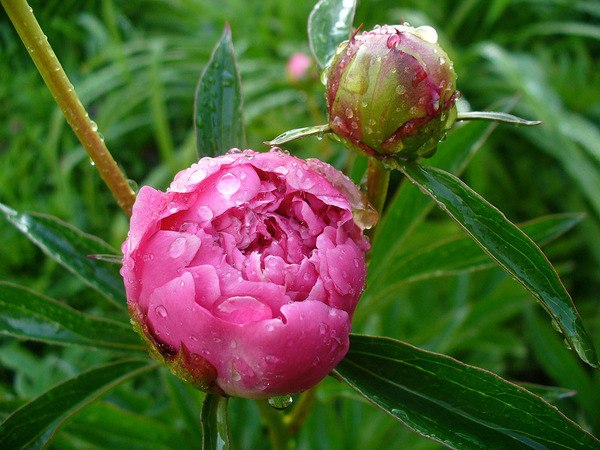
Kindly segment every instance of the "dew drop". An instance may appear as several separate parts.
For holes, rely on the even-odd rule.
[[[288,174],[288,169],[284,166],[279,166],[274,169],[275,174],[276,173],[279,174],[284,175],[284,176]]]
[[[269,364],[274,364],[278,362],[279,360],[280,359],[273,355],[268,355],[266,356],[265,357],[265,361]]]
[[[150,253],[148,253],[143,255],[143,261],[150,261],[154,259],[154,254]]]
[[[237,347],[237,342],[234,340],[233,339],[230,343],[230,347],[233,349],[236,349]]]
[[[272,397],[268,399],[268,402],[270,406],[276,409],[281,410],[287,409],[292,403],[293,402],[293,398],[289,395],[286,395],[282,396]]]
[[[240,381],[241,380],[241,376],[239,372],[234,369],[232,369],[232,380],[236,382]]]
[[[406,92],[406,88],[402,85],[398,85],[396,88],[396,94],[401,95],[405,94]]]
[[[194,335],[193,334],[189,336],[189,339],[192,341],[196,342],[199,339]]]
[[[319,325],[319,333],[321,336],[325,336],[329,330],[329,326],[326,323],[322,322]]]
[[[98,126],[97,126],[96,122],[92,121],[90,121],[90,125],[91,129],[95,132],[98,130]]]
[[[350,108],[346,108],[345,113],[347,118],[350,119],[352,118],[354,114],[353,113],[352,109]]]
[[[197,169],[190,175],[189,179],[189,183],[194,183],[192,184],[198,183],[203,180],[206,176],[205,170],[201,169]]]
[[[429,43],[435,44],[438,40],[438,35],[436,31],[433,27],[429,26],[420,26],[414,30],[414,34],[423,40]]]
[[[186,239],[182,237],[179,237],[173,241],[169,248],[168,252],[170,257],[173,258],[178,258],[184,253],[186,245]]]
[[[225,173],[219,180],[216,187],[218,191],[226,197],[230,197],[234,194],[240,189],[241,183],[239,179],[234,175],[230,173]]]
[[[394,34],[390,36],[387,41],[387,46],[390,50],[391,49],[395,47],[400,43],[401,37],[399,34]]]
[[[313,358],[312,366],[314,367],[318,366],[320,362],[320,358],[319,356],[315,356],[314,360]]]
[[[200,221],[202,222],[206,222],[211,220],[214,216],[213,211],[207,206],[200,206],[197,211],[197,215]]]
[[[155,308],[155,311],[158,316],[162,318],[166,318],[168,315],[167,311],[165,307],[161,305],[160,305]]]

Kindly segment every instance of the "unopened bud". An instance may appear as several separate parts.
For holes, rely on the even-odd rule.
[[[407,25],[389,26],[385,25],[357,35],[340,45],[334,58],[325,73],[330,127],[345,144],[369,154],[384,157],[393,156],[408,160],[423,156],[431,156],[435,151],[437,144],[456,120],[456,75],[449,57],[437,43],[437,33],[429,26],[414,28]]]

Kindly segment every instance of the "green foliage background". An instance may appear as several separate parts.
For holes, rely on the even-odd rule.
[[[566,236],[544,248],[570,292],[596,345],[600,349],[600,48],[600,3],[581,0],[400,1],[364,0],[359,3],[355,24],[412,23],[433,25],[455,65],[463,98],[474,110],[503,107],[518,95],[515,114],[545,121],[543,126],[528,129],[498,126],[467,168],[464,179],[516,223],[553,213],[586,212],[586,219]],[[231,24],[243,82],[249,147],[262,149],[262,142],[286,130],[325,122],[323,89],[315,69],[307,79],[296,83],[286,77],[285,62],[296,51],[308,52],[306,20],[313,1],[256,0],[148,0],[83,2],[50,0],[29,2],[114,156],[134,182],[164,189],[174,174],[195,160],[193,133],[193,97],[198,77],[227,20]],[[564,346],[526,292],[498,268],[480,272],[404,283],[389,299],[373,299],[368,289],[357,313],[353,331],[394,337],[487,368],[509,379],[558,386],[579,391],[554,403],[568,416],[599,435],[600,376],[582,364]],[[118,249],[127,231],[127,224],[58,110],[6,16],[0,12],[0,201],[15,208],[49,213],[101,237]],[[128,382],[68,422],[52,448],[194,448],[199,440],[198,416],[201,396],[161,370]],[[329,378],[318,392],[318,401],[298,439],[298,448],[432,448],[438,445],[416,436],[379,411],[353,398],[354,394]],[[50,386],[108,358],[104,353],[70,348],[53,348],[2,337],[0,341],[0,418]],[[0,279],[20,283],[92,313],[113,313],[93,293],[1,220],[0,233]],[[259,448],[265,438],[254,403],[234,398],[230,403],[234,448]],[[333,141],[310,138],[288,146],[295,155],[318,157],[348,170],[355,160]],[[410,237],[406,247],[412,250],[459,232],[456,226],[436,210]]]

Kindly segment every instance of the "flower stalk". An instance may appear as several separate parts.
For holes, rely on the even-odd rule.
[[[38,70],[74,132],[91,159],[103,180],[110,190],[124,212],[130,216],[135,199],[135,195],[123,173],[120,169],[107,148],[103,139],[97,131],[97,126],[90,118],[86,111],[36,19],[32,9],[25,0],[0,0],[9,17],[35,64]]]

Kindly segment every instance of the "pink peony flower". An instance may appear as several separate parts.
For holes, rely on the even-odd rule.
[[[202,389],[234,396],[261,398],[300,392],[316,384],[336,366],[348,350],[351,319],[365,283],[365,252],[369,246],[352,214],[372,222],[373,212],[366,205],[356,186],[344,175],[325,163],[315,160],[303,161],[277,150],[266,153],[234,150],[218,158],[205,158],[177,175],[166,193],[145,186],[140,191],[133,209],[130,232],[122,247],[124,255],[122,269],[132,321],[156,358],[169,364],[174,373]]]
[[[307,55],[301,52],[295,52],[289,59],[286,67],[289,78],[294,81],[298,81],[305,77],[308,71],[312,65],[312,59]]]

